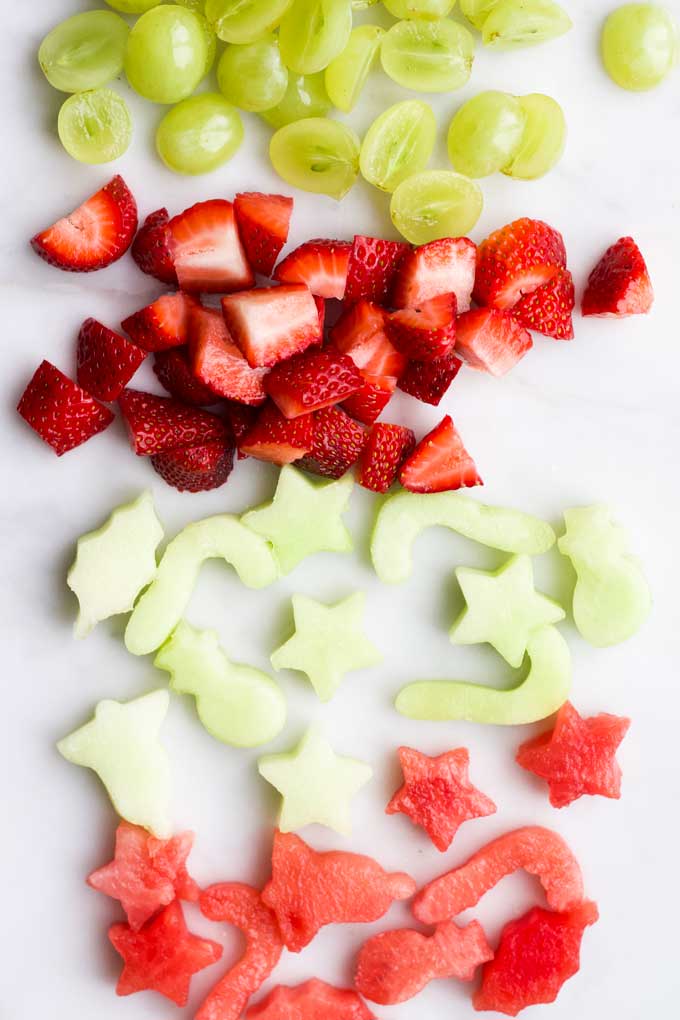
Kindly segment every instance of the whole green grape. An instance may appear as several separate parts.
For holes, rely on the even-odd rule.
[[[422,92],[442,92],[461,88],[469,79],[474,58],[474,41],[471,33],[463,26],[449,19],[442,19],[438,21],[401,21],[392,26],[384,38],[381,49],[381,57],[383,68],[389,77],[405,88]]]
[[[480,93],[462,105],[451,121],[448,134],[448,150],[451,163],[458,172],[472,178],[481,178],[499,171],[513,158],[521,143],[527,117],[518,98],[499,91],[490,90]]]
[[[325,76],[323,71],[312,75],[295,75],[289,72],[286,92],[282,100],[275,106],[268,110],[261,112],[260,115],[268,124],[277,129],[298,120],[314,117],[325,117],[332,105],[325,88]]]
[[[244,110],[254,112],[269,109],[281,102],[286,92],[288,81],[288,72],[282,63],[277,36],[270,33],[256,42],[242,45],[231,44],[225,49],[218,66],[217,74],[220,91],[230,102]]]
[[[183,7],[174,4],[154,8],[140,17],[130,32],[125,60],[125,73],[132,88],[145,98],[158,103],[171,104],[178,102],[190,95],[204,76],[209,54],[206,33],[198,16]]]
[[[501,169],[503,173],[516,179],[531,180],[545,175],[560,159],[565,148],[567,130],[565,117],[560,105],[551,97],[541,94],[530,94],[519,98],[519,102],[524,112],[526,119],[520,144],[510,162]]]
[[[491,10],[498,2],[498,0],[460,0],[460,9],[465,18],[476,28],[480,31],[482,30],[486,19]]]
[[[203,77],[206,77],[211,71],[215,62],[217,50],[217,37],[207,20],[202,14],[196,12],[196,17],[200,24],[206,41],[206,62]]]
[[[392,221],[399,232],[412,244],[420,245],[445,237],[467,236],[479,219],[483,206],[483,198],[481,190],[475,182],[455,172],[434,170],[419,173],[402,182],[392,195],[390,206]]]
[[[62,22],[49,32],[42,42],[38,54],[39,63],[49,83],[55,88],[64,92],[75,92],[97,88],[106,84],[122,72],[129,30],[127,23],[112,11],[91,11],[78,14]]]
[[[363,140],[360,155],[360,169],[363,176],[368,182],[384,191],[393,192],[400,183],[426,167],[434,147],[437,131],[437,121],[431,108],[424,102],[417,100],[405,100],[385,110],[370,126]]]
[[[287,10],[291,6],[292,0],[205,0],[205,15],[220,39],[228,43],[245,44],[257,41],[263,34],[270,32],[278,26]]]
[[[294,0],[280,24],[280,44],[283,61],[289,69],[299,74],[309,74],[324,70],[335,57],[342,52],[347,44],[352,27],[352,13],[351,0]]]
[[[372,25],[362,25],[352,30],[347,45],[339,55],[332,60],[325,71],[325,79],[326,91],[334,106],[346,113],[354,108],[377,56],[384,33],[382,28]]]
[[[162,3],[162,0],[105,0],[109,6],[122,13],[131,14],[143,14]]]
[[[484,20],[482,30],[482,39],[485,46],[496,49],[510,49],[536,45],[555,38],[569,31],[572,27],[572,21],[564,10],[553,0],[498,0]]]
[[[73,158],[83,163],[96,164],[109,162],[122,156],[128,148],[132,137],[132,120],[126,103],[118,94],[106,87],[77,93],[69,97],[61,107],[58,118],[58,134],[64,148]]]
[[[438,19],[449,14],[455,4],[455,0],[383,0],[383,4],[387,11],[395,17],[401,19]]]
[[[194,175],[210,172],[230,160],[242,144],[244,133],[243,125],[238,111],[221,95],[214,93],[202,93],[184,100],[166,113],[157,128],[156,141],[158,153],[167,166],[178,173]]]
[[[346,125],[326,118],[309,118],[294,122],[280,129],[273,135],[270,145],[270,158],[275,171],[289,184],[306,191],[328,195],[339,200],[351,189],[357,179],[359,168],[360,140],[354,131]]]
[[[643,91],[654,88],[662,81],[677,59],[679,50],[677,26],[672,16],[659,5],[645,3],[631,3],[618,8],[609,15],[604,24],[601,39],[601,53],[605,68],[614,82],[622,88],[633,91]]]

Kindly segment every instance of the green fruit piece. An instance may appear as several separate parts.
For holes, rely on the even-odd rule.
[[[151,101],[164,104],[174,104],[191,95],[206,73],[209,57],[209,36],[204,18],[185,8],[173,4],[154,7],[137,20],[130,32],[125,59],[125,71],[129,84],[138,94]]]
[[[286,94],[288,82],[288,71],[281,61],[277,36],[271,33],[252,43],[241,45],[232,44],[225,49],[218,65],[217,75],[220,92],[234,105],[248,112],[257,112],[269,109],[281,102]]]
[[[350,0],[294,0],[280,23],[279,36],[283,61],[290,70],[299,74],[309,74],[324,70],[333,59],[345,48],[352,29],[352,12]]]
[[[448,133],[448,153],[452,164],[458,172],[472,178],[481,178],[499,171],[512,160],[522,142],[526,121],[526,115],[519,98],[493,89],[476,95],[461,106],[451,121]]]
[[[258,767],[261,776],[281,793],[283,800],[278,828],[282,833],[291,832],[312,824],[322,825],[348,836],[351,832],[351,799],[372,778],[372,769],[364,763],[351,758],[337,756],[329,743],[317,728],[311,727],[294,751],[264,757],[259,760]]]
[[[128,14],[142,14],[159,5],[163,0],[105,0],[108,5],[118,11]]]
[[[333,59],[325,70],[325,84],[327,93],[334,106],[344,112],[350,112],[356,104],[380,49],[380,45],[385,32],[381,27],[372,25],[361,25],[353,30],[343,51]]]
[[[292,186],[314,193],[326,194],[339,201],[354,186],[359,172],[360,140],[355,131],[347,125],[324,117],[309,117],[290,123],[279,129],[272,137],[269,152],[272,166],[282,179]]]
[[[73,94],[63,103],[58,116],[57,128],[60,141],[70,156],[83,163],[96,164],[110,162],[119,158],[126,152],[131,142],[133,130],[131,115],[124,99],[108,87]]]
[[[278,577],[276,563],[266,542],[240,523],[237,517],[225,514],[204,519],[189,525],[168,545],[159,564],[155,580],[139,600],[129,620],[125,635],[126,648],[134,655],[143,655],[155,651],[168,637],[180,621],[193,592],[201,566],[206,560],[214,558],[223,559],[233,566],[243,584],[250,588],[259,589],[272,584]]]
[[[428,680],[412,683],[401,690],[395,702],[398,713],[413,719],[440,721],[464,720],[494,725],[520,725],[542,720],[557,711],[567,699],[571,685],[571,661],[568,647],[564,639],[554,627],[545,627],[533,633],[527,644],[527,651],[531,664],[527,677],[514,689],[501,689],[460,681]]]
[[[564,151],[567,132],[566,121],[561,106],[551,97],[541,94],[531,94],[518,98],[526,117],[526,121],[520,145],[509,163],[502,168],[503,173],[516,179],[533,180],[546,174],[560,159]]]
[[[555,534],[549,524],[535,517],[515,510],[485,505],[458,493],[449,492],[421,495],[403,492],[388,498],[379,511],[372,537],[371,552],[374,567],[381,581],[388,584],[401,583],[409,577],[412,569],[412,547],[419,534],[428,527],[444,526],[483,545],[514,554],[540,555],[551,548],[555,541]]]
[[[588,642],[597,647],[605,647],[623,642],[636,633],[645,621],[651,609],[651,594],[642,570],[636,561],[628,552],[628,538],[626,530],[612,522],[609,508],[601,505],[564,511],[566,534],[557,541],[561,553],[570,559],[578,577],[573,599],[573,616],[578,630]]]
[[[216,169],[232,158],[242,143],[244,134],[243,125],[238,110],[222,96],[214,93],[201,93],[182,101],[165,115],[158,126],[156,137],[157,151],[166,165],[174,171],[190,175],[203,174]]]
[[[171,775],[169,759],[159,740],[159,732],[169,707],[169,693],[165,690],[157,690],[126,703],[104,700],[97,705],[93,719],[58,743],[57,748],[62,756],[74,764],[89,768],[96,772],[107,790],[116,811],[128,822],[148,829],[160,839],[167,839],[173,834],[169,813]]]
[[[395,18],[404,19],[417,19],[436,20],[449,14],[455,3],[455,0],[383,0],[384,6]]]
[[[74,92],[98,88],[106,84],[122,72],[129,28],[126,22],[112,11],[87,11],[73,16],[57,25],[42,41],[38,54],[39,64],[48,81],[54,88],[66,92]]]
[[[381,662],[383,657],[366,635],[364,629],[365,595],[359,591],[331,607],[301,595],[294,595],[292,599],[295,623],[295,635],[271,655],[271,662],[276,670],[290,669],[306,673],[321,702],[329,701],[348,672],[368,668]]]
[[[208,0],[205,4],[205,15],[222,41],[239,44],[252,43],[277,27],[293,0]]]
[[[263,506],[245,513],[240,520],[246,527],[272,544],[275,559],[282,573],[287,574],[305,558],[318,552],[350,552],[353,548],[352,538],[342,520],[342,514],[347,510],[353,487],[353,478],[348,474],[336,482],[318,484],[291,466],[282,467],[273,501]]]
[[[606,70],[614,82],[622,88],[633,91],[643,91],[654,88],[660,84],[677,61],[680,53],[678,26],[672,14],[659,4],[641,3],[628,3],[613,10],[608,16],[603,26],[600,45],[602,58]]]
[[[484,23],[490,12],[500,0],[460,0],[459,4],[461,12],[468,21],[476,28],[480,31],[482,31]]]
[[[388,108],[373,121],[363,140],[360,155],[360,169],[363,177],[377,188],[392,193],[404,180],[425,169],[434,148],[437,132],[437,122],[432,109],[424,102],[417,100],[405,100]]]
[[[332,105],[326,91],[324,72],[320,72],[310,75],[296,75],[289,72],[287,89],[283,99],[275,106],[259,114],[263,120],[271,126],[277,129],[299,120],[311,118],[325,118]]]
[[[199,718],[208,732],[223,743],[238,747],[256,747],[273,739],[282,731],[286,721],[286,700],[278,684],[266,674],[250,666],[234,664],[227,658],[214,631],[200,631],[182,620],[156,656],[155,665],[171,674],[171,688],[178,693],[195,696]]]
[[[67,583],[79,601],[79,612],[75,627],[75,636],[82,639],[101,621],[113,616],[131,611],[141,590],[151,583],[156,573],[156,550],[164,533],[156,513],[151,492],[145,492],[133,502],[117,508],[102,527],[81,537],[77,543],[76,558],[67,576]]]
[[[567,13],[553,0],[498,0],[485,18],[482,29],[482,39],[485,46],[492,49],[503,50],[537,45],[563,35],[571,29],[573,24]]]
[[[390,214],[395,227],[411,244],[422,245],[441,238],[466,236],[477,223],[483,209],[483,196],[480,187],[473,181],[463,175],[451,171],[429,170],[411,176],[398,185],[393,194],[390,204]]]

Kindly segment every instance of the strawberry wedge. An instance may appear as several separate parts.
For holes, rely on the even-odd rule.
[[[314,439],[314,424],[313,415],[309,414],[290,420],[284,417],[274,403],[268,402],[262,408],[256,421],[239,443],[239,453],[282,466],[300,459],[310,453]]]
[[[225,440],[228,435],[226,427],[219,417],[201,409],[183,404],[176,400],[128,388],[122,393],[118,403],[127,427],[133,449],[137,456],[151,456],[171,450],[185,448],[215,440]]]
[[[416,307],[425,301],[446,293],[455,293],[458,311],[463,312],[469,310],[475,279],[477,248],[469,238],[444,238],[426,244],[407,253],[397,270],[392,289],[392,303],[395,308]]]
[[[321,341],[319,312],[313,296],[308,288],[302,283],[242,291],[222,298],[222,310],[228,330],[252,367],[270,367],[305,350],[309,346]]]
[[[304,283],[314,295],[328,299],[342,299],[345,292],[350,255],[352,248],[351,243],[326,239],[314,239],[303,244],[292,252],[275,268],[274,279],[283,283]]]
[[[645,314],[650,311],[654,298],[652,285],[644,259],[635,241],[629,236],[620,239],[608,249],[590,274],[582,303],[582,315],[587,316],[610,317],[625,317],[635,314]]]
[[[93,318],[89,318],[82,325],[79,334],[76,355],[78,384],[91,395],[103,401],[113,401],[118,398],[147,356],[147,352]]]
[[[238,194],[234,201],[234,208],[240,236],[249,262],[254,271],[270,278],[280,252],[287,242],[293,208],[293,199],[289,197],[250,192]]]
[[[330,332],[331,343],[342,353],[349,355],[364,375],[383,378],[388,377],[395,381],[406,367],[407,359],[394,346],[388,338],[385,325],[386,313],[377,304],[364,300],[360,300],[345,310]]]
[[[189,317],[191,310],[198,305],[196,299],[180,291],[175,294],[163,295],[151,304],[128,317],[121,324],[122,328],[135,343],[144,350],[150,352],[160,351],[186,344],[188,339]]]
[[[355,421],[339,407],[331,406],[314,413],[313,440],[309,455],[300,460],[298,466],[312,473],[328,478],[337,479],[343,476],[357,460],[366,442],[367,436],[365,429]]]
[[[180,287],[190,292],[222,293],[235,291],[251,287],[255,283],[253,272],[248,262],[238,229],[233,204],[225,200],[216,199],[196,204],[171,220],[168,225],[172,240],[174,264]]]
[[[314,349],[278,364],[269,372],[264,381],[265,390],[286,418],[294,418],[339,403],[354,393],[362,386],[363,378],[351,358],[330,348],[320,350]]]
[[[353,241],[349,260],[345,298],[350,303],[364,298],[382,305],[386,303],[391,290],[394,278],[404,258],[410,250],[410,246],[403,242],[390,241],[363,235],[356,235]]]
[[[429,493],[453,490],[484,484],[479,476],[474,462],[465,448],[450,416],[446,415],[437,426],[420,441],[413,452],[404,463],[399,474],[400,483],[410,491],[417,493]]]
[[[468,311],[459,317],[457,322],[456,353],[473,368],[498,376],[506,375],[517,363],[533,346],[531,335],[514,317],[511,312],[490,308],[481,308]]]
[[[494,232],[479,246],[477,269],[473,297],[478,304],[504,309],[512,308],[523,295],[531,293],[548,282],[562,269],[566,268],[566,252],[562,235],[544,221],[523,218],[513,222]]]
[[[262,404],[267,399],[262,380],[268,370],[251,368],[241,351],[232,340],[223,317],[218,310],[198,307],[193,310],[190,320],[189,335],[190,358],[194,374],[200,383],[212,390],[215,396],[254,406]]]
[[[141,271],[171,286],[177,286],[177,276],[174,265],[173,243],[169,225],[169,215],[167,209],[160,208],[148,216],[139,230],[132,245],[131,253],[134,260]]]
[[[113,423],[114,416],[110,409],[97,401],[45,359],[37,369],[22,396],[17,407],[18,413],[37,434],[46,443],[60,456],[81,445]]]
[[[400,309],[387,316],[386,321],[387,334],[394,347],[410,360],[430,361],[445,357],[453,348],[456,341],[456,321],[457,303],[455,294],[449,293],[428,299],[415,307]]]

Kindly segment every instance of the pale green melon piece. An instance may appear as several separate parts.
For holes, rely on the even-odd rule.
[[[558,541],[559,552],[571,559],[577,578],[573,599],[574,621],[580,633],[588,642],[597,647],[604,647],[621,643],[635,634],[645,621],[651,609],[651,593],[643,572],[635,559],[628,554],[629,545],[626,531],[611,520],[611,511],[607,506],[597,505],[589,507],[565,510],[566,533]]]
[[[396,700],[396,708],[402,715],[416,719],[439,721],[461,720],[500,725],[518,725],[542,720],[557,711],[567,699],[571,685],[571,661],[568,647],[564,639],[554,627],[549,626],[535,632],[528,641],[527,650],[531,665],[526,679],[513,689],[505,690],[459,681],[418,681],[403,688]]]
[[[238,747],[255,747],[274,739],[284,728],[286,720],[286,700],[278,684],[264,672],[246,665],[234,664],[227,658],[214,631],[196,629],[182,620],[156,656],[155,665],[171,674],[171,686],[174,691],[195,696],[198,716],[208,732],[223,743]]]
[[[189,525],[168,545],[158,567],[156,578],[138,602],[129,620],[125,635],[125,645],[132,654],[141,655],[153,652],[163,643],[178,624],[191,597],[202,565],[206,560],[214,558],[223,559],[233,566],[243,584],[250,588],[258,589],[272,584],[278,577],[277,565],[267,543],[239,522],[235,516],[224,514],[204,519]]]
[[[173,835],[169,813],[171,778],[170,762],[159,739],[160,729],[169,708],[169,693],[165,690],[157,690],[127,703],[105,700],[96,705],[94,719],[56,744],[59,751],[69,762],[94,770],[102,781],[118,814],[129,822],[149,829],[157,838],[165,839]]]
[[[372,537],[371,554],[375,570],[383,583],[396,584],[405,581],[412,572],[412,545],[422,531],[433,526],[444,526],[483,545],[510,553],[536,555],[546,552],[555,543],[555,534],[549,524],[535,517],[515,510],[485,505],[457,492],[446,492],[430,494],[417,494],[402,492],[389,497],[383,504],[378,514]]]
[[[79,603],[79,612],[75,627],[75,636],[82,639],[100,622],[110,617],[130,611],[140,591],[152,582],[156,572],[156,550],[165,533],[156,514],[151,492],[143,492],[134,502],[117,508],[101,528],[83,536],[78,540],[76,558],[67,576],[68,587],[75,593]]]

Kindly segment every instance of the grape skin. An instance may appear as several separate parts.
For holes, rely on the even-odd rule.
[[[129,146],[132,136],[132,123],[127,104],[118,94],[106,87],[74,94],[65,101],[60,110],[58,120],[58,133],[63,146],[70,156],[83,163],[98,164],[112,161],[123,155]]]
[[[328,195],[339,200],[352,188],[358,175],[359,165],[360,140],[354,131],[346,125],[326,118],[307,118],[288,125],[280,129],[273,135],[270,145],[270,158],[275,171],[288,183],[303,190]]]
[[[197,15],[182,7],[173,5],[154,8],[140,17],[130,32],[125,61],[125,73],[132,88],[145,98],[155,102],[169,104],[178,102],[190,95],[204,76],[209,54],[206,33]]]
[[[163,0],[105,0],[109,6],[122,13],[131,14],[143,14],[160,4]]]
[[[288,85],[288,72],[282,63],[277,36],[270,33],[254,43],[228,46],[220,59],[217,74],[220,91],[233,104],[246,111],[255,112],[269,109],[282,101]]]
[[[455,4],[455,0],[383,0],[383,5],[391,15],[400,19],[438,19],[449,14]]]
[[[481,178],[499,171],[510,162],[520,146],[526,123],[526,114],[519,100],[515,97],[506,93],[490,90],[479,94],[468,101],[457,111],[450,124],[448,135],[448,150],[451,163],[458,172],[473,178]]]
[[[245,44],[257,41],[262,35],[278,27],[283,17],[291,5],[292,0],[206,0],[205,9],[206,17],[220,39],[228,43]]]
[[[280,28],[280,44],[283,61],[289,69],[299,74],[311,74],[325,69],[331,61],[342,52],[348,41],[352,27],[352,13],[351,0],[294,0],[283,19]]]
[[[129,30],[127,23],[112,11],[91,11],[75,15],[58,24],[43,40],[39,49],[38,58],[42,71],[53,88],[64,92],[75,92],[97,88],[105,85],[122,72]]]
[[[381,49],[381,57],[383,68],[389,77],[405,88],[422,92],[442,92],[461,88],[469,79],[474,58],[474,41],[470,32],[463,26],[449,19],[442,19],[438,21],[399,21],[386,34]]]
[[[482,192],[476,183],[463,176],[452,171],[425,171],[409,178],[400,184],[392,195],[390,210],[393,223],[399,232],[412,244],[420,245],[445,237],[466,236],[477,223],[483,207]]]
[[[490,48],[502,50],[537,45],[555,38],[569,31],[572,27],[571,20],[565,11],[552,0],[498,0],[484,21],[482,32],[483,44]]]
[[[324,71],[311,75],[295,75],[289,72],[287,89],[283,98],[277,105],[266,111],[262,111],[260,115],[268,124],[277,129],[295,121],[312,117],[325,117],[332,105],[325,89]]]
[[[377,56],[384,33],[382,28],[372,25],[363,25],[354,29],[351,33],[346,47],[328,66],[325,71],[325,83],[327,93],[334,106],[344,112],[349,112],[354,108]]]
[[[654,88],[661,83],[676,61],[678,54],[678,36],[677,27],[671,15],[661,7],[653,4],[631,3],[620,7],[611,13],[604,24],[601,40],[601,51],[605,69],[614,82],[622,88],[632,91],[643,91]]]
[[[170,169],[183,174],[194,175],[210,172],[230,160],[242,144],[244,133],[242,121],[237,110],[221,95],[214,93],[202,93],[186,99],[169,111],[160,122],[156,137],[157,150],[162,160]]]
[[[363,140],[360,156],[360,167],[363,177],[377,188],[392,193],[402,181],[425,168],[433,151],[437,130],[436,118],[431,108],[421,100],[405,100],[387,109],[373,122]]]
[[[516,179],[531,180],[544,176],[559,160],[564,152],[567,131],[566,122],[561,106],[551,97],[541,94],[529,94],[518,99],[527,118],[521,142],[512,160],[502,169],[503,173]]]
[[[481,32],[485,21],[493,7],[498,3],[498,0],[460,0],[460,6],[461,12],[468,21],[476,28]]]

